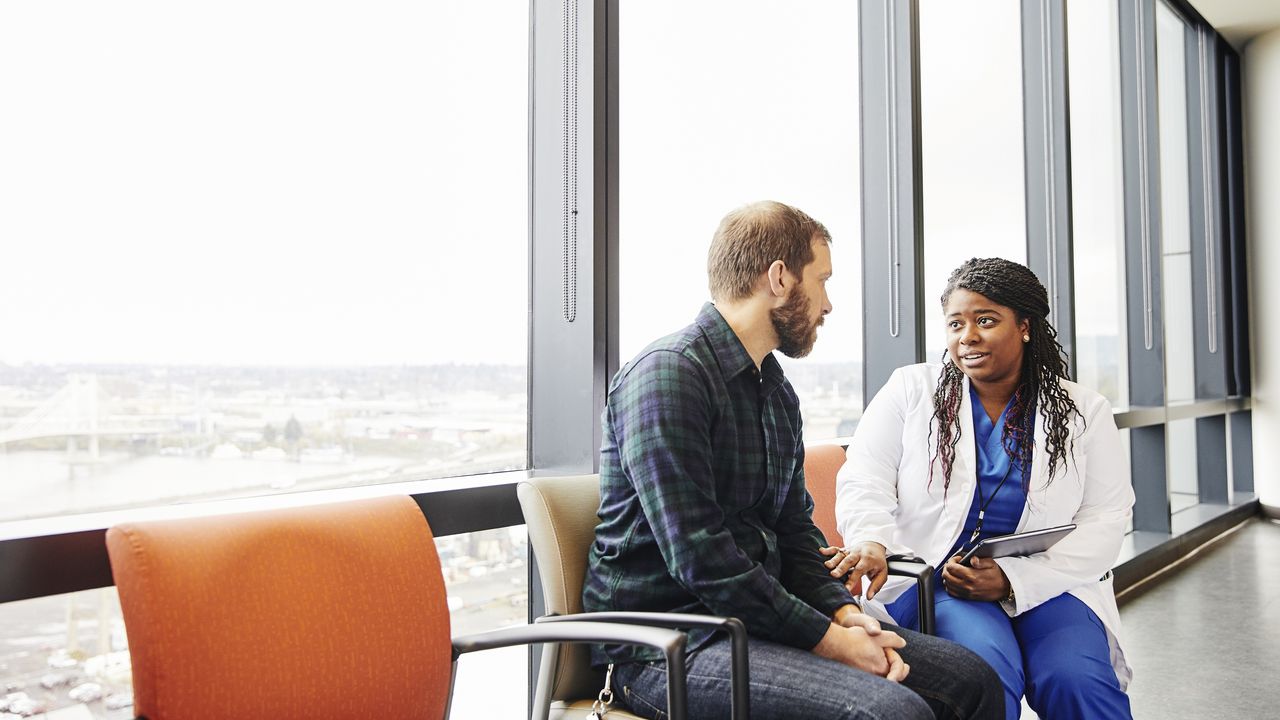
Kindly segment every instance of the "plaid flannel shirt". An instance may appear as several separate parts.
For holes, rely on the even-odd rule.
[[[773,354],[766,356],[759,373],[739,339],[713,305],[706,304],[692,325],[649,346],[612,379],[603,417],[600,521],[590,552],[583,598],[586,611],[648,611],[694,613],[738,617],[753,636],[809,650],[821,640],[836,608],[853,601],[846,588],[828,574],[818,549],[825,541],[812,521],[813,502],[804,485],[802,432],[798,400]],[[607,645],[592,649],[595,664],[661,659],[661,652],[650,648]],[[699,629],[690,633],[689,651],[703,645],[713,632]]]

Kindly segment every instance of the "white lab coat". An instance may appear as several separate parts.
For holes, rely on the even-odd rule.
[[[973,500],[976,477],[976,454],[968,378],[964,380],[960,412],[961,436],[956,451],[949,488],[945,490],[941,462],[935,463],[931,480],[929,470],[935,452],[929,438],[933,409],[933,395],[942,366],[932,362],[897,369],[869,405],[860,421],[837,480],[836,514],[839,531],[848,546],[867,540],[881,543],[892,553],[912,553],[939,568],[961,534]],[[1073,382],[1061,380],[1085,419],[1076,418],[1072,449],[1065,470],[1060,466],[1049,485],[1043,414],[1038,413],[1028,500],[1017,528],[1019,532],[1073,523],[1079,527],[1047,551],[1030,556],[996,559],[1015,591],[1015,603],[1001,603],[1013,617],[1067,591],[1090,607],[1106,627],[1112,663],[1123,689],[1133,676],[1120,645],[1121,626],[1110,573],[1118,554],[1134,500],[1128,465],[1107,399]],[[909,579],[893,577],[886,584],[868,609],[876,614],[912,584]]]

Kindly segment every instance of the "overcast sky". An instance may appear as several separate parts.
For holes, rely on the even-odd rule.
[[[0,114],[1,362],[96,362],[254,364],[524,363],[527,332],[527,2],[510,0],[484,3],[308,3],[235,0],[199,7],[161,2],[63,2],[0,4],[0,95],[11,110]],[[833,312],[812,358],[822,361],[857,360],[862,355],[856,3],[831,0],[805,2],[624,0],[621,11],[621,349],[624,360],[646,343],[689,322],[706,296],[705,252],[719,217],[742,203],[768,198],[795,204],[825,223],[834,235]],[[970,2],[923,0],[921,15],[927,253],[925,297],[935,298],[949,269],[974,253],[1025,259],[1017,0]],[[1072,72],[1114,73],[1104,52],[1092,67],[1072,56]],[[1077,187],[1099,187],[1115,169],[1103,162],[1096,181],[1077,173]],[[1105,140],[1111,128],[1073,127]]]

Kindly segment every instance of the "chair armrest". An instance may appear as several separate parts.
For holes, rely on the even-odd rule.
[[[538,643],[614,643],[647,645],[662,650],[666,658],[668,670],[668,707],[670,720],[687,720],[687,696],[685,662],[686,635],[678,631],[650,626],[595,622],[572,622],[574,623],[533,624],[456,637],[452,638],[453,670],[455,676],[457,660],[461,655],[477,651]]]
[[[934,590],[934,568],[923,560],[896,555],[888,557],[888,574],[916,578],[917,584],[919,615],[919,632],[930,635],[935,634]]]
[[[749,671],[747,633],[740,619],[682,613],[630,612],[606,612],[581,613],[570,615],[548,615],[536,619],[534,623],[557,623],[602,622],[669,628],[699,628],[727,631],[731,640],[731,690],[732,694],[731,717],[735,720],[746,720],[750,717],[749,704]]]

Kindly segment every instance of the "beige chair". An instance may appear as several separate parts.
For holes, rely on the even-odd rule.
[[[520,483],[517,491],[540,575],[548,615],[538,622],[573,622],[585,620],[679,628],[708,627],[729,631],[734,643],[733,715],[744,720],[749,716],[747,693],[748,680],[746,630],[738,619],[668,613],[583,613],[582,592],[589,550],[598,521],[599,479],[597,475],[539,478]],[[579,720],[587,718],[604,684],[604,673],[591,669],[588,649],[580,644],[563,647],[545,645],[535,698],[533,717],[557,720]],[[605,720],[631,719],[638,717],[622,710],[610,710]]]

